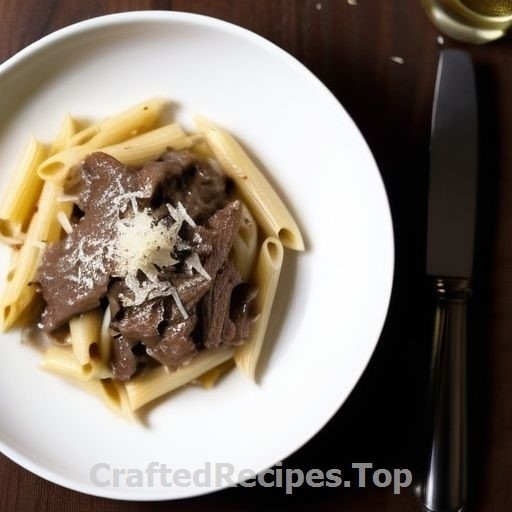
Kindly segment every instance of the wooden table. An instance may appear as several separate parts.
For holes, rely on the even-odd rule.
[[[417,479],[421,468],[421,434],[424,423],[425,390],[428,367],[430,310],[425,269],[425,229],[429,133],[434,80],[439,52],[444,47],[462,47],[471,53],[477,66],[481,107],[481,187],[475,289],[470,318],[470,497],[473,510],[499,512],[512,511],[512,393],[512,206],[512,40],[503,40],[481,47],[458,44],[445,37],[444,46],[438,40],[438,34],[416,0],[361,0],[354,6],[343,0],[106,0],[102,2],[21,0],[0,1],[0,62],[30,43],[55,30],[78,21],[103,14],[137,9],[168,9],[194,12],[214,16],[243,26],[267,38],[297,57],[330,88],[358,125],[375,155],[389,194],[396,235],[396,277],[388,319],[375,354],[354,392],[328,425],[306,445],[284,462],[284,468],[339,468],[353,476],[352,462],[372,462],[374,468],[409,468]],[[379,488],[369,482],[365,488],[312,488],[305,485],[288,497],[283,490],[258,487],[251,489],[234,488],[199,498],[179,502],[149,503],[119,502],[86,496],[42,480],[0,455],[0,512],[82,511],[99,510],[113,512],[173,510],[270,510],[367,511],[405,512],[419,510],[413,485],[396,496],[391,488]],[[404,59],[401,64],[391,60],[392,55]]]

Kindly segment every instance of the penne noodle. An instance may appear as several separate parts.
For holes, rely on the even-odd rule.
[[[1,312],[1,322],[2,332],[6,332],[16,321],[31,303],[36,293],[34,287],[29,284],[32,280],[35,274],[40,255],[40,248],[32,243],[25,242],[20,250],[14,266],[9,271],[5,288],[0,304]]]
[[[99,345],[101,340],[101,331],[103,316],[103,311],[99,309],[95,309],[81,314],[70,319],[69,324],[72,345],[74,354],[76,359],[80,365],[85,365],[91,361],[91,346],[95,344]]]
[[[256,298],[259,315],[251,328],[251,332],[248,340],[242,345],[237,348],[234,358],[236,364],[238,368],[255,381],[257,364],[262,348],[278,283],[283,260],[283,247],[280,241],[276,238],[268,237],[261,246],[255,271],[255,279],[258,284],[259,290]]]
[[[201,141],[194,145],[194,153],[201,157],[206,159],[213,160],[214,156],[212,151],[207,143],[204,139],[205,138],[201,136]],[[216,161],[213,162],[218,165]]]
[[[77,360],[74,354],[73,347],[70,345],[54,345],[52,344],[45,350],[41,364],[44,369],[51,372],[70,378],[83,381],[88,380],[92,377],[92,365],[90,364],[81,365]]]
[[[80,364],[75,356],[73,348],[71,344],[67,345],[52,345],[48,347],[44,353],[42,361],[42,365],[45,370],[70,378],[81,381],[88,381],[92,379],[101,379],[110,378],[112,375],[111,371],[106,367],[102,361],[92,358],[85,364]]]
[[[66,149],[72,145],[72,140],[73,136],[77,133],[78,129],[78,123],[75,119],[68,115],[64,119],[53,143],[49,152],[49,156],[54,155]]]
[[[104,378],[102,379],[93,379],[86,381],[76,381],[76,385],[87,392],[96,396],[102,400],[111,410],[124,416],[130,417],[130,419],[135,420],[134,415],[129,403],[124,383],[108,378]]]
[[[234,180],[242,197],[249,207],[267,236],[274,236],[280,239],[281,243],[287,247],[300,251],[304,250],[304,243],[299,229],[294,219],[272,186],[238,143],[230,134],[206,120],[198,117],[196,122],[220,164],[225,173]]]
[[[247,281],[250,277],[252,273],[257,254],[258,235],[257,226],[250,212],[244,204],[242,211],[242,217],[238,231],[234,239],[231,254],[233,261],[243,280]]]
[[[202,139],[197,136],[186,136],[179,124],[173,123],[142,134],[124,142],[104,147],[91,147],[90,145],[74,146],[45,161],[44,166],[51,160],[50,166],[58,165],[62,171],[62,177],[69,177],[69,171],[91,153],[95,151],[102,151],[117,159],[127,166],[137,166],[148,160],[156,158],[169,148],[179,150],[191,147]],[[48,181],[53,180],[47,176]]]
[[[136,410],[148,403],[192,381],[208,371],[233,357],[234,351],[233,347],[222,347],[222,348],[210,351],[206,351],[194,358],[187,364],[171,372],[167,372],[165,367],[157,367],[127,382],[125,386],[132,409]]]
[[[138,166],[147,161],[158,157],[168,149],[173,149],[178,150],[190,148],[202,138],[195,136],[186,136],[181,127],[177,124],[170,124],[141,135],[130,140],[122,143],[107,147],[101,148],[99,150],[115,158],[127,166]]]
[[[59,183],[45,182],[38,203],[38,208],[31,221],[23,244],[19,250],[15,265],[10,270],[4,293],[0,302],[1,325],[4,332],[13,324],[32,302],[36,292],[34,286],[30,284],[34,281],[42,252],[41,242],[50,242],[60,239],[61,227],[57,217],[58,212],[62,211],[68,218],[72,210],[72,203],[60,203],[56,200],[62,193],[62,187]]]
[[[71,167],[77,164],[88,154],[101,148],[122,142],[148,130],[156,123],[165,106],[165,101],[154,99],[139,104],[115,116],[108,118],[101,122],[78,133],[70,139],[70,147],[48,158],[38,167],[38,174],[41,179],[64,182]]]
[[[49,372],[66,378],[74,385],[102,399],[106,405],[114,411],[133,418],[133,412],[130,405],[124,384],[107,377],[102,377],[92,378],[92,373],[90,365],[81,366],[75,359],[72,348],[68,346],[50,345],[43,355],[42,364],[43,369]]]
[[[197,379],[200,383],[204,389],[212,389],[222,375],[233,367],[234,363],[232,359],[229,360],[208,371],[202,375]]]
[[[129,139],[154,127],[168,103],[158,98],[154,98],[135,105],[116,115],[107,118],[95,125],[88,127],[84,130],[76,134],[71,140],[71,145],[89,145],[96,148],[117,143]]]
[[[10,237],[14,232],[26,229],[34,212],[36,203],[42,188],[43,183],[37,174],[37,169],[47,156],[47,149],[42,143],[33,138],[31,138],[27,147],[24,152],[22,157],[12,176],[11,181],[7,188],[7,195],[3,199],[0,205],[0,231],[2,235]]]

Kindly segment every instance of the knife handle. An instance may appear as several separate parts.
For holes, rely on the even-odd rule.
[[[467,461],[466,446],[467,424],[466,401],[466,311],[471,292],[469,279],[437,278],[435,282],[436,308],[433,337],[433,348],[430,375],[431,380],[430,415],[431,433],[426,475],[421,490],[421,500],[427,509],[436,512],[449,512],[463,510],[466,501],[467,481]]]

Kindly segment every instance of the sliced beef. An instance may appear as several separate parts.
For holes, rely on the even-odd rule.
[[[119,210],[126,208],[128,200],[126,194],[136,186],[134,172],[106,154],[98,152],[87,157],[82,169],[83,184],[79,197],[80,207],[85,213],[74,226],[72,232],[63,239],[48,246],[43,255],[38,277],[46,305],[41,318],[44,331],[50,331],[62,325],[72,316],[98,307],[101,298],[106,295],[111,273],[113,269],[113,249],[112,234]]]
[[[85,214],[89,214],[97,220],[107,217],[108,219],[117,216],[119,208],[125,208],[129,203],[125,193],[137,191],[141,197],[144,193],[140,186],[137,171],[125,166],[116,159],[102,152],[96,152],[87,156],[81,169],[81,181],[77,191],[78,195],[77,205]]]
[[[191,334],[197,322],[197,317],[194,313],[185,320],[177,310],[173,307],[174,311],[169,324],[162,334],[160,340],[155,343],[146,343],[146,348],[147,354],[169,368],[174,369],[191,360],[197,354],[197,348],[191,337]]]
[[[219,271],[212,287],[206,294],[201,303],[200,313],[202,321],[202,343],[207,348],[214,348],[223,343],[229,343],[233,341],[236,333],[236,329],[229,317],[231,296],[233,290],[241,281],[240,275],[232,263],[228,261],[222,267]]]
[[[255,310],[255,299],[258,293],[258,287],[245,283],[240,283],[233,291],[231,299],[230,316],[235,327],[236,333],[234,338],[237,344],[241,344],[247,340],[249,336],[251,327],[257,317]]]
[[[187,275],[179,274],[173,277],[172,282],[176,289],[178,295],[184,307],[188,310],[198,303],[211,286],[211,280],[199,274]]]
[[[138,342],[134,340],[128,340],[121,334],[114,337],[112,341],[113,347],[113,358],[112,365],[113,377],[118,380],[125,381],[130,379],[136,371],[138,362],[133,350],[133,349]]]
[[[163,155],[158,161],[147,164],[140,170],[140,182],[143,187],[149,187],[151,191],[151,208],[158,208],[168,203],[174,206],[181,202],[192,219],[200,224],[207,220],[212,214],[224,205],[226,196],[226,180],[221,170],[185,151],[178,152],[170,151]]]
[[[203,264],[206,271],[210,276],[215,276],[217,272],[228,257],[230,251],[241,220],[242,209],[240,200],[236,200],[229,203],[223,208],[212,215],[204,227],[200,226],[197,230],[198,235],[196,244],[192,248],[197,251],[199,255],[207,254]]]
[[[120,380],[127,380],[136,373],[139,363],[152,359],[174,370],[189,361],[201,350],[214,348],[224,344],[237,344],[246,339],[254,316],[250,305],[255,295],[250,288],[242,288],[240,275],[228,258],[241,218],[242,206],[239,200],[227,201],[226,180],[219,168],[185,151],[170,151],[138,170],[129,169],[113,158],[101,152],[94,153],[86,158],[81,170],[82,182],[76,187],[79,195],[78,205],[82,213],[74,224],[72,233],[48,247],[44,254],[39,276],[45,307],[41,320],[45,331],[55,330],[75,315],[97,307],[107,297],[112,317],[110,328],[113,333],[113,377]],[[155,224],[168,226],[170,232],[175,221],[170,214],[166,204],[176,207],[179,201],[197,224],[182,222],[179,233],[167,250],[177,264],[161,265],[150,261],[148,267],[133,274],[119,274],[119,256],[115,233],[136,213],[150,207]],[[142,296],[143,303],[131,307],[122,299],[133,294],[134,279],[141,285],[150,284],[157,294]]]
[[[122,333],[125,339],[144,342],[155,342],[160,338],[161,330],[166,318],[163,298],[156,298],[143,303],[139,306],[133,307],[128,307],[124,309],[121,319],[112,321],[112,328],[117,331]]]

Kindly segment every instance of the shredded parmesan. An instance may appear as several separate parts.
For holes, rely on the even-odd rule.
[[[68,234],[70,234],[73,230],[73,228],[67,216],[63,211],[59,211],[56,216],[58,221],[60,224],[63,230]]]
[[[64,194],[61,195],[61,196],[57,198],[57,202],[72,202],[76,203],[78,201],[79,197],[78,195]]]
[[[102,320],[101,328],[100,333],[100,337],[101,345],[104,346],[110,342],[111,338],[110,330],[109,330],[111,319],[111,312],[110,307],[106,307]]]
[[[43,241],[34,239],[30,239],[30,244],[35,247],[41,251],[44,251],[46,248],[46,243]]]
[[[174,241],[168,227],[161,222],[156,222],[148,208],[141,211],[135,210],[132,217],[121,219],[117,222],[116,259],[117,274],[121,276],[128,275],[136,275],[139,269],[147,275],[146,269],[155,264],[159,267],[171,266],[178,262],[170,254],[174,246]]]
[[[169,219],[157,221],[148,209],[139,210],[135,198],[130,198],[132,209],[132,214],[117,221],[114,259],[115,263],[115,276],[124,277],[126,285],[131,292],[131,296],[121,295],[121,301],[124,306],[137,306],[148,300],[159,297],[172,296],[184,319],[189,317],[180,299],[176,289],[169,281],[159,279],[159,271],[164,268],[172,267],[179,262],[173,255],[176,249],[182,246],[182,242],[178,234],[184,222],[195,228],[197,226],[180,201],[176,207],[166,203],[167,208],[174,222],[169,226]],[[183,262],[187,268],[192,269],[209,279],[210,277],[203,267],[197,254],[193,253]],[[138,279],[141,271],[148,280]]]
[[[176,208],[172,207],[170,204],[166,204],[167,209],[168,209],[171,216],[175,221],[177,223],[181,226],[182,222],[186,222],[192,227],[196,227],[196,225],[192,218],[189,216],[181,202],[178,202]]]
[[[208,280],[211,280],[211,277],[201,264],[199,257],[197,253],[192,253],[185,261],[185,265],[188,270],[192,270],[193,269]]]
[[[185,320],[188,319],[188,315],[182,303],[176,290],[177,289],[173,289],[172,292],[171,292],[176,304],[182,315]]]

